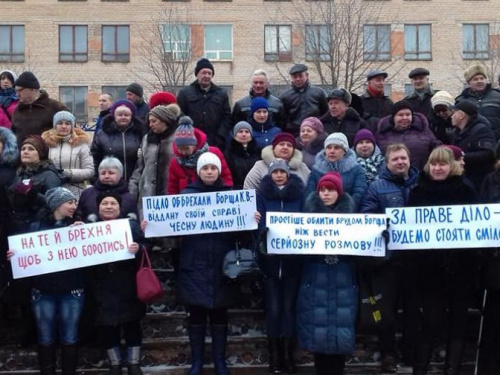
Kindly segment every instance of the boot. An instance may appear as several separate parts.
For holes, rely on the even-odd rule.
[[[227,367],[225,355],[226,355],[226,349],[227,341],[228,329],[227,325],[211,325],[212,345],[213,356],[214,364],[215,371],[217,375],[230,375],[229,371]]]
[[[62,345],[61,350],[61,365],[62,375],[75,375],[77,366],[78,354],[78,348],[76,344],[71,345]]]
[[[138,346],[134,347],[128,347],[127,350],[127,362],[128,375],[143,375],[143,373],[140,367],[140,348],[141,347]]]
[[[289,374],[296,374],[297,372],[297,368],[295,362],[294,354],[295,354],[296,343],[294,338],[285,337],[283,340],[284,346],[284,367],[285,371]]]
[[[282,374],[282,366],[279,353],[280,353],[281,339],[277,337],[268,337],[269,360],[269,374]]]
[[[444,375],[458,375],[461,365],[463,354],[464,344],[464,340],[460,339],[454,340],[449,340],[447,344],[446,356],[445,363],[444,371]]]
[[[56,375],[56,366],[55,349],[55,345],[39,345],[38,350],[38,357],[40,372],[41,375]]]
[[[191,367],[187,375],[201,375],[203,372],[204,352],[205,346],[206,324],[201,325],[189,325],[189,339],[191,350]]]
[[[120,347],[114,347],[112,348],[107,350],[107,354],[110,362],[110,368],[108,372],[108,375],[121,375],[122,373],[122,361]]]
[[[397,364],[396,357],[393,355],[389,354],[385,354],[382,358],[381,363],[381,367],[382,373],[396,373],[397,371]]]
[[[426,375],[430,362],[432,355],[432,351],[433,349],[431,344],[425,343],[417,345],[417,350],[414,358],[413,369],[413,375]]]

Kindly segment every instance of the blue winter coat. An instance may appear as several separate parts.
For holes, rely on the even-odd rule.
[[[287,184],[281,189],[279,189],[268,174],[262,180],[257,196],[257,209],[262,216],[258,228],[262,231],[265,227],[267,212],[302,212],[303,203],[303,196],[305,187],[302,181],[298,176],[290,174]],[[301,267],[301,261],[299,257],[293,256],[267,255],[261,258],[262,269],[267,277],[278,279],[290,275],[299,275]]]
[[[338,171],[342,178],[344,192],[349,194],[355,202],[355,213],[360,204],[367,187],[366,176],[363,168],[357,163],[356,156],[353,150],[349,149],[343,158],[335,162],[332,162],[327,159],[324,151],[317,154],[316,157],[316,161],[312,168],[312,170],[307,183],[306,194],[307,195],[316,190],[317,184],[322,176],[328,172]]]
[[[303,261],[302,278],[297,301],[297,326],[299,346],[314,353],[333,354],[348,354],[353,352],[355,347],[355,325],[358,303],[358,288],[356,282],[355,268],[353,263],[354,257],[310,256]],[[334,206],[324,206],[317,193],[313,192],[308,197],[305,203],[305,212],[330,213],[354,213],[354,202],[348,194],[344,194]]]
[[[222,270],[223,261],[226,253],[235,248],[235,237],[232,232],[219,232],[217,233],[186,235],[182,239],[180,253],[180,261],[178,275],[178,292],[181,303],[188,305],[193,305],[211,309],[228,307],[233,299],[232,288],[223,277]],[[211,186],[206,185],[198,179],[181,192],[181,194],[189,194],[231,190],[220,180]]]
[[[276,135],[282,132],[280,128],[276,126],[270,116],[265,123],[259,123],[252,118],[254,117],[249,117],[248,121],[252,127],[253,131],[252,138],[257,142],[257,146],[260,150],[269,145],[271,145],[273,140]]]

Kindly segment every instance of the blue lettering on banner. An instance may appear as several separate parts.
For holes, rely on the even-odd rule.
[[[451,207],[439,207],[435,208],[431,207],[424,207],[420,208],[415,208],[415,224],[422,224],[426,223],[430,224],[435,223],[452,223],[452,211]]]
[[[288,250],[295,249],[299,250],[306,249],[313,249],[317,240],[297,239],[292,239],[289,237],[287,238],[273,238],[271,241],[271,248],[279,250]]]
[[[294,216],[270,216],[270,223],[273,224],[285,224],[300,225],[304,225],[304,218],[299,216],[300,217]]]
[[[178,218],[179,213],[177,212],[165,212],[167,213],[150,212],[147,217],[147,221],[152,222],[160,222],[179,219]]]
[[[395,243],[408,244],[418,243],[429,242],[430,238],[430,231],[426,229],[421,229],[413,230],[391,230],[391,241]]]
[[[391,217],[392,215],[391,222],[396,225],[399,224],[406,224],[406,216],[405,211],[397,209],[393,209],[390,211]]]
[[[189,207],[204,206],[211,205],[211,197],[206,195],[201,195],[192,194],[188,195],[182,195],[169,197],[172,199],[172,204],[174,208]],[[157,207],[152,207],[155,208]]]
[[[249,191],[241,191],[237,193],[217,193],[216,196],[216,204],[226,204],[230,203],[231,204],[249,202],[252,198]]]
[[[179,222],[173,222],[169,223],[169,224],[171,228],[174,232],[187,231],[193,231],[196,227],[196,221],[187,222],[181,221],[177,221]]]
[[[453,242],[470,241],[471,237],[470,234],[470,230],[465,228],[452,228],[454,229],[446,228],[439,228],[436,232],[436,240],[439,242]]]
[[[500,229],[496,228],[492,226],[490,226],[486,228],[478,228],[476,231],[476,236],[477,240],[481,241],[488,240],[500,240]]]
[[[491,213],[488,206],[481,207],[475,206],[464,206],[462,209],[462,214],[461,218],[460,223],[468,223],[472,221],[485,221],[489,220],[491,216]]]
[[[363,251],[368,250],[371,248],[371,241],[358,241],[338,240],[325,240],[324,242],[324,246],[326,250],[333,249],[340,249],[349,250],[347,249],[359,250]]]

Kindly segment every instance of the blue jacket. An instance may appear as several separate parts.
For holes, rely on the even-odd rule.
[[[323,151],[317,154],[315,163],[312,168],[312,170],[307,183],[306,194],[307,195],[316,190],[317,184],[322,176],[328,172],[338,171],[342,178],[344,192],[349,194],[355,202],[355,213],[360,204],[367,187],[366,176],[363,168],[357,163],[356,156],[353,150],[349,149],[343,158],[335,162],[332,162],[326,159],[325,152]]]
[[[282,132],[280,128],[276,126],[270,116],[265,123],[259,123],[249,116],[248,121],[252,127],[253,131],[252,138],[257,142],[257,146],[260,150],[269,145],[271,145],[273,140],[276,135]]]
[[[257,194],[257,209],[262,216],[259,225],[259,230],[263,230],[265,227],[267,212],[302,212],[304,188],[302,180],[296,175],[290,174],[288,183],[280,190],[274,183],[269,175],[264,176]],[[267,277],[276,278],[286,277],[288,275],[298,275],[301,267],[300,258],[296,256],[267,255],[262,257],[261,265],[263,270]]]
[[[297,328],[300,347],[314,353],[333,354],[348,354],[353,352],[355,348],[355,325],[358,303],[358,289],[353,261],[354,257],[315,256],[307,257],[303,262],[302,279],[297,300]],[[354,202],[348,194],[344,194],[333,207],[326,207],[319,198],[317,193],[313,192],[308,197],[305,204],[305,212],[332,213],[354,213]]]

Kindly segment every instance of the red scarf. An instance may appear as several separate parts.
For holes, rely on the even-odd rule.
[[[384,96],[384,91],[379,91],[375,89],[368,85],[367,85],[366,89],[369,94],[374,97],[380,97]]]

